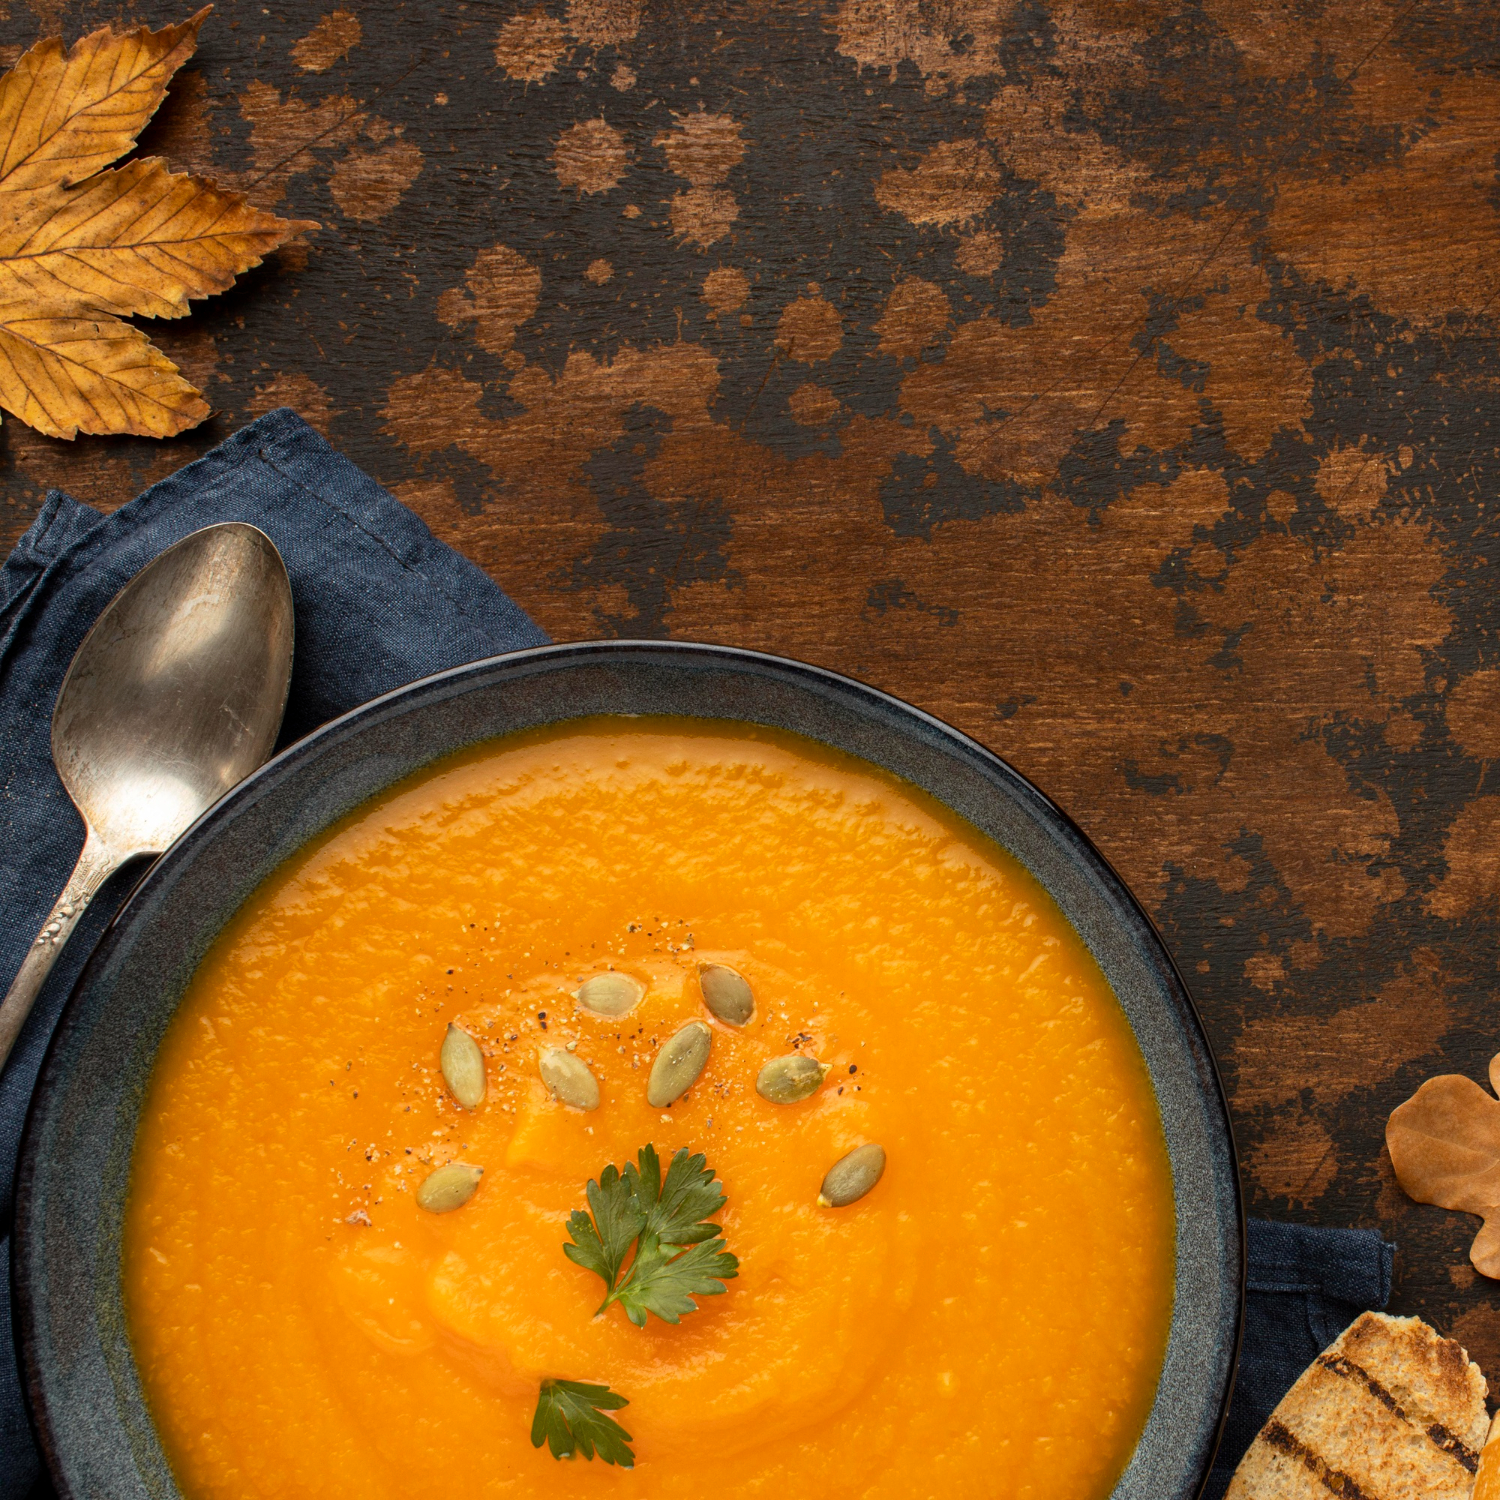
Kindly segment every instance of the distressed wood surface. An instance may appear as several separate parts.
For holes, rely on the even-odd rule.
[[[176,442],[44,441],[8,418],[0,434],[7,546],[53,484],[112,507],[276,404],[290,404],[484,568],[559,639],[630,634],[708,639],[784,652],[852,673],[942,716],[1005,755],[1074,814],[1153,911],[1197,993],[1231,1096],[1251,1212],[1380,1229],[1399,1243],[1397,1306],[1424,1314],[1500,1376],[1500,1305],[1465,1260],[1475,1221],[1405,1201],[1381,1144],[1386,1114],[1429,1073],[1483,1071],[1500,1044],[1500,597],[1495,581],[1500,415],[1496,234],[1500,224],[1500,6],[1457,1],[751,0],[251,5],[228,0],[141,146],[325,228],[186,320],[152,330],[217,408],[213,420]],[[37,36],[126,19],[160,25],[192,7],[10,1],[3,34],[12,56]]]

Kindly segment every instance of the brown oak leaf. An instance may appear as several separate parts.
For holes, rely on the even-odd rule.
[[[1471,1246],[1470,1259],[1475,1268],[1488,1277],[1500,1279],[1500,1101],[1466,1076],[1449,1074],[1430,1078],[1390,1115],[1385,1135],[1397,1179],[1405,1192],[1415,1200],[1477,1215],[1484,1221]],[[1490,1085],[1500,1093],[1500,1057],[1498,1053],[1489,1066]]]
[[[60,37],[39,41],[0,80],[0,406],[46,435],[71,439],[79,432],[169,437],[201,422],[211,410],[200,394],[125,316],[178,318],[189,313],[189,300],[226,290],[241,273],[296,235],[320,226],[266,214],[202,177],[174,173],[157,157],[102,170],[129,150],[158,107],[175,71],[195,50],[197,34],[211,6],[186,21],[156,32],[96,30],[65,50]]]

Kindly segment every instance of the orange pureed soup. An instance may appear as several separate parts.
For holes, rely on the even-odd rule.
[[[1011,856],[913,787],[798,737],[709,721],[595,718],[493,742],[438,763],[358,810],[272,875],[228,925],[197,972],[160,1051],[137,1139],[123,1253],[130,1331],[151,1410],[183,1492],[192,1499],[260,1497],[703,1497],[1106,1497],[1128,1460],[1153,1401],[1172,1307],[1174,1217],[1169,1161],[1144,1062],[1109,985],[1057,907]],[[588,1180],[646,1145],[704,1153],[728,1197],[719,1219],[740,1273],[676,1325],[596,1313],[605,1284],[561,1251]],[[629,1399],[614,1415],[633,1437],[635,1469],[555,1457],[529,1440],[542,1379],[598,1381]],[[696,1085],[668,1110],[647,1105],[646,1079],[661,1043],[695,1017],[712,1025],[711,1057]],[[885,1146],[889,1167],[872,1192],[843,1209],[816,1201],[828,1166],[869,1141]],[[450,1022],[479,1039],[488,1097],[468,1112],[445,1089],[438,1053]],[[599,1081],[601,1105],[587,1113],[556,1101],[537,1077],[542,1049],[572,1047]],[[755,1091],[762,1065],[796,1051],[831,1066],[811,1099],[774,1105]],[[757,1008],[743,1030],[708,1015],[698,966],[717,960],[748,978]],[[426,1213],[414,1196],[428,1172],[452,1160],[483,1167],[481,1186],[457,1211]],[[636,1009],[613,1019],[579,1008],[570,992],[611,967],[647,986]]]

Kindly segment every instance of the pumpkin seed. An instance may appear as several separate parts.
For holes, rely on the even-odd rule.
[[[820,1206],[840,1208],[858,1201],[871,1191],[881,1179],[886,1166],[886,1152],[879,1144],[869,1143],[854,1149],[834,1164],[825,1175],[817,1201]]]
[[[648,1079],[647,1100],[653,1108],[663,1108],[673,1103],[697,1081],[708,1061],[712,1039],[711,1029],[703,1022],[694,1020],[681,1027],[662,1047],[654,1062]]]
[[[584,1111],[596,1110],[600,1103],[599,1085],[585,1062],[563,1048],[548,1048],[541,1053],[539,1059],[539,1075],[556,1100]]]
[[[451,1212],[465,1205],[473,1195],[483,1175],[483,1168],[459,1162],[451,1162],[434,1170],[423,1181],[415,1194],[418,1207],[435,1214]]]
[[[451,1023],[447,1029],[440,1051],[440,1067],[445,1082],[458,1103],[468,1109],[474,1109],[485,1100],[486,1082],[484,1057],[480,1046],[470,1034]]]
[[[739,972],[726,965],[709,963],[699,966],[700,985],[705,1005],[716,1018],[730,1025],[741,1027],[748,1023],[754,1012],[754,997],[750,985]]]
[[[795,1103],[811,1096],[821,1085],[830,1068],[805,1054],[790,1054],[772,1060],[764,1065],[757,1078],[755,1091],[768,1101],[779,1104]]]
[[[599,1015],[615,1017],[628,1013],[644,996],[647,988],[631,975],[611,971],[596,975],[585,981],[572,995],[581,1005]]]

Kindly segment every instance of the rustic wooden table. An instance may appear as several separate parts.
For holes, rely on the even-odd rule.
[[[1500,1043],[1495,977],[1500,928],[1500,558],[1500,347],[1492,304],[1499,288],[1500,6],[1458,0],[1014,0],[342,0],[224,0],[141,147],[244,188],[257,203],[323,222],[322,231],[156,337],[206,391],[218,414],[179,441],[45,440],[8,418],[0,434],[7,547],[53,485],[112,508],[274,405],[290,404],[484,568],[557,638],[673,635],[787,652],[861,677],[944,717],[1008,757],[1078,818],[1154,913],[1204,1009],[1232,1103],[1252,1213],[1378,1228],[1399,1244],[1397,1308],[1424,1314],[1500,1376],[1500,1305],[1466,1263],[1475,1221],[1406,1201],[1381,1145],[1386,1114],[1429,1073],[1482,1071]],[[8,0],[7,61],[36,37],[120,19],[114,0]],[[127,17],[160,26],[193,8],[144,0]]]

